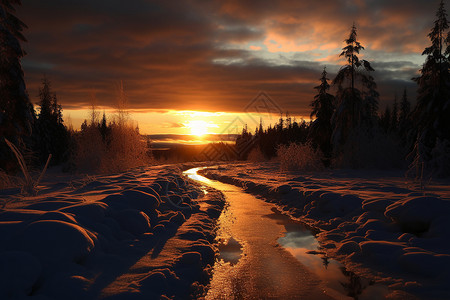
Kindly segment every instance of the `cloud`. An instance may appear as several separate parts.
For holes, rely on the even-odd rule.
[[[373,61],[382,99],[390,99],[395,85],[407,85],[413,95],[413,85],[407,79],[412,77],[420,67],[420,52],[428,45],[427,34],[432,25],[437,4],[421,0],[407,1],[344,0],[304,1],[289,0],[217,1],[182,0],[178,1],[72,1],[49,0],[24,2],[18,15],[30,28],[24,33],[28,40],[24,47],[29,54],[22,60],[28,89],[34,103],[43,73],[47,75],[64,108],[77,108],[89,105],[89,94],[95,91],[100,106],[113,107],[117,98],[115,87],[118,81],[123,80],[131,108],[135,109],[232,111],[241,112],[259,91],[264,90],[272,96],[283,110],[309,115],[309,105],[322,70],[326,64],[331,79],[339,68],[338,54],[353,22],[357,23],[359,38],[367,50],[362,53],[366,59]]]
[[[181,123],[175,122],[167,122],[169,123],[164,123],[165,127],[168,128],[185,128],[185,125]]]

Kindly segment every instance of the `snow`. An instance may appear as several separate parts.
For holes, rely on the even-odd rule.
[[[0,191],[6,207],[0,211],[0,299],[126,299],[193,298],[205,295],[219,246],[225,254],[228,248],[231,259],[241,256],[240,243],[231,239],[223,245],[216,244],[216,222],[222,211],[225,202],[221,192],[194,184],[180,174],[183,170],[199,164],[157,166],[136,169],[125,173],[68,180],[64,177],[55,177],[42,183],[38,196],[26,197],[17,194],[18,190]],[[391,299],[414,295],[426,299],[444,299],[450,294],[450,221],[450,181],[431,181],[424,190],[411,180],[406,180],[402,173],[394,171],[367,171],[343,170],[302,173],[281,172],[277,163],[236,163],[209,168],[203,172],[207,177],[243,187],[246,192],[257,194],[267,201],[276,203],[280,210],[314,229],[320,244],[320,251],[340,261],[352,272],[390,287]]]
[[[42,264],[34,256],[29,253],[21,251],[2,251],[0,258],[0,299],[6,299],[9,297],[14,298],[18,298],[26,295],[30,293],[34,285],[37,281],[42,271]]]
[[[223,208],[224,200],[219,192],[208,189],[206,194],[196,185],[181,176],[181,171],[192,165],[166,165],[136,169],[126,173],[77,179],[70,182],[50,181],[41,183],[39,195],[31,197],[20,196],[12,191],[1,194],[6,204],[0,211],[0,299],[99,299],[130,299],[181,298],[199,297],[205,294],[217,251],[214,242],[217,218]]]
[[[424,190],[412,180],[405,179],[403,172],[396,171],[342,170],[298,173],[280,171],[279,164],[274,162],[267,163],[240,163],[221,165],[203,170],[201,174],[209,178],[243,187],[246,191],[260,196],[267,201],[276,203],[281,211],[317,230],[321,251],[325,251],[327,255],[340,261],[350,270],[361,276],[389,286],[393,300],[406,294],[428,299],[446,299],[450,293],[450,224],[448,217],[450,213],[450,180],[434,180],[427,184]]]

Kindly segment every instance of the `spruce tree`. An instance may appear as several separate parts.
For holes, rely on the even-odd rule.
[[[388,133],[391,127],[392,115],[389,105],[387,105],[384,112],[380,117],[380,127],[385,131],[383,132]]]
[[[447,31],[449,27],[447,16],[443,1],[441,1],[436,15],[436,19],[433,27],[428,35],[432,44],[424,50],[422,55],[427,55],[425,63],[420,71],[421,75],[413,80],[418,84],[418,94],[417,103],[412,113],[412,117],[416,126],[415,131],[416,135],[415,150],[415,161],[425,165],[429,162],[434,159],[432,153],[439,140],[441,145],[444,141],[450,141],[450,81],[449,40]],[[432,170],[434,166],[429,166]]]
[[[310,138],[312,141],[314,146],[318,146],[321,150],[326,158],[330,158],[332,150],[331,140],[332,128],[331,121],[334,111],[334,96],[329,93],[328,92],[330,88],[328,81],[326,69],[324,68],[320,82],[321,82],[319,86],[314,87],[318,92],[311,104],[312,110],[310,118],[317,117],[312,123],[310,129]]]
[[[409,101],[408,100],[406,88],[405,88],[400,102],[400,106],[399,121],[401,123],[405,121],[408,117],[410,113],[410,108],[411,106]]]
[[[56,164],[60,163],[67,159],[67,155],[69,140],[69,134],[67,129],[64,125],[62,115],[62,108],[60,104],[58,104],[56,94],[52,93],[50,81],[45,76],[42,81],[42,86],[39,90],[39,112],[34,133],[35,147],[39,155],[40,162],[45,163],[49,155],[52,154],[51,164]]]
[[[22,33],[26,25],[15,16],[16,11],[14,7],[21,4],[21,0],[2,0],[0,3],[0,168],[8,169],[13,167],[9,164],[13,161],[10,149],[6,145],[4,138],[6,138],[18,146],[23,149],[25,138],[31,135],[34,118],[34,110],[27,94],[21,64],[21,59],[25,54],[20,42],[26,41]]]
[[[367,124],[366,128],[372,126],[376,118],[378,106],[378,93],[376,90],[376,84],[373,77],[369,74],[374,70],[367,60],[360,60],[358,55],[364,48],[357,39],[357,31],[354,23],[350,32],[349,38],[345,40],[346,45],[342,50],[340,56],[345,58],[347,62],[340,70],[333,81],[333,85],[337,88],[336,99],[336,109],[333,118],[334,131],[333,132],[333,141],[336,145],[345,143],[348,135],[356,128],[360,127],[363,124]],[[357,82],[360,82],[363,89],[362,91],[355,87]]]
[[[397,95],[395,95],[394,100],[392,112],[391,116],[390,129],[392,132],[396,132],[398,128],[398,104]]]

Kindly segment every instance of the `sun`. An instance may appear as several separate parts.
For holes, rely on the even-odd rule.
[[[208,133],[208,129],[209,125],[207,122],[200,120],[196,120],[192,121],[189,121],[191,122],[185,124],[186,128],[188,128],[189,129],[191,134],[194,135],[201,137],[202,136]]]

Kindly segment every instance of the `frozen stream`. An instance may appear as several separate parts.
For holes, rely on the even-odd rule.
[[[225,195],[227,203],[219,219],[218,241],[220,253],[219,260],[215,263],[210,289],[206,299],[260,299],[264,298],[281,299],[352,299],[347,294],[359,299],[364,299],[364,293],[373,296],[381,291],[375,286],[370,286],[364,290],[368,283],[364,282],[353,274],[345,271],[339,263],[328,259],[323,256],[308,254],[307,251],[318,250],[318,244],[311,232],[300,223],[279,212],[275,206],[244,192],[241,188],[208,179],[197,174],[198,168],[194,168],[183,172],[190,178],[202,184],[218,189]]]

